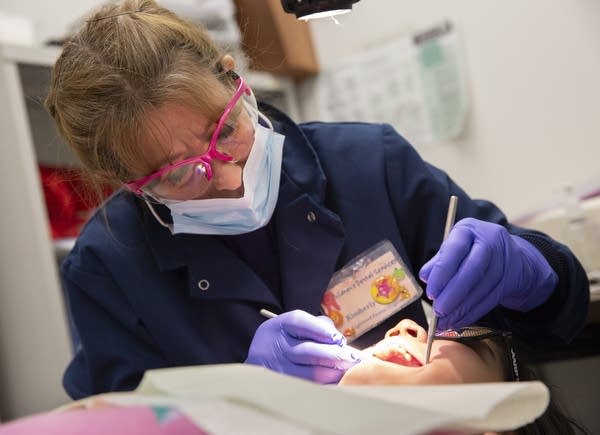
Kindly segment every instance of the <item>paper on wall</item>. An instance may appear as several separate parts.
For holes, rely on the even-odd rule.
[[[361,121],[391,124],[415,146],[450,140],[458,137],[465,127],[468,105],[466,78],[463,52],[460,37],[453,24],[447,21],[424,31],[402,37],[362,53],[358,53],[334,66],[323,70],[319,75],[305,90],[312,96],[316,113],[310,113],[310,117],[326,121]]]

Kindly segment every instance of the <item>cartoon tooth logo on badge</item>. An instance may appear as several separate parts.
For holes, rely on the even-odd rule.
[[[344,317],[340,310],[341,309],[334,295],[331,291],[326,291],[323,297],[322,304],[321,304],[323,311],[333,322],[335,326],[339,329],[345,321]]]
[[[410,297],[409,291],[403,286],[399,282],[403,280],[405,276],[405,272],[401,268],[396,268],[391,275],[380,276],[373,281],[370,289],[371,295],[374,301],[380,304],[389,304],[395,301],[399,296],[403,299],[406,299]]]

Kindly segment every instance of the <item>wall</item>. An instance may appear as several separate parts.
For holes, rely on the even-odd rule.
[[[353,13],[339,17],[340,26],[329,20],[312,22],[311,27],[320,65],[325,68],[357,51],[447,18],[454,20],[463,35],[471,97],[471,113],[468,128],[459,140],[438,146],[418,147],[427,160],[445,169],[473,196],[492,199],[512,217],[519,216],[555,200],[565,182],[580,186],[600,182],[600,147],[597,122],[600,117],[600,3],[595,0],[526,0],[516,3],[497,0],[428,0],[417,2],[406,0],[363,0],[354,5]],[[68,25],[102,1],[96,0],[59,0],[52,2],[35,2],[31,0],[0,0],[0,11],[30,16],[34,20],[37,40],[41,41],[64,34]]]
[[[24,16],[29,18],[33,21],[35,32],[34,38],[36,42],[44,42],[50,39],[55,39],[63,37],[69,27],[81,17],[88,13],[88,11],[98,5],[105,3],[101,0],[66,0],[46,1],[24,0],[0,0],[0,10],[8,14],[12,14]]]
[[[543,0],[525,0],[517,3],[494,0],[429,0],[418,2],[403,0],[363,0],[354,5],[353,13],[339,17],[340,26],[329,20],[311,22],[315,45],[323,68],[378,43],[430,25],[448,17],[455,22],[464,39],[471,98],[471,112],[468,128],[460,139],[450,143],[424,147],[417,146],[425,159],[444,169],[473,196],[491,199],[504,209],[510,217],[519,216],[554,200],[565,182],[580,186],[595,182],[600,183],[600,136],[598,132],[600,112],[600,2],[593,0],[557,0],[550,2]]]

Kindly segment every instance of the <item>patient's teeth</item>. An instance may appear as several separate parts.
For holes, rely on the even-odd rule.
[[[397,349],[399,353],[403,356],[406,361],[411,361],[412,359],[412,355],[404,348],[400,346],[397,346]]]

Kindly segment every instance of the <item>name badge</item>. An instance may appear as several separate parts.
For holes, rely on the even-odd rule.
[[[394,247],[388,240],[384,240],[355,258],[348,264],[334,274],[324,295],[321,305],[323,313],[332,319],[336,327],[350,342],[376,326],[417,299],[422,295],[422,290],[404,263]]]

